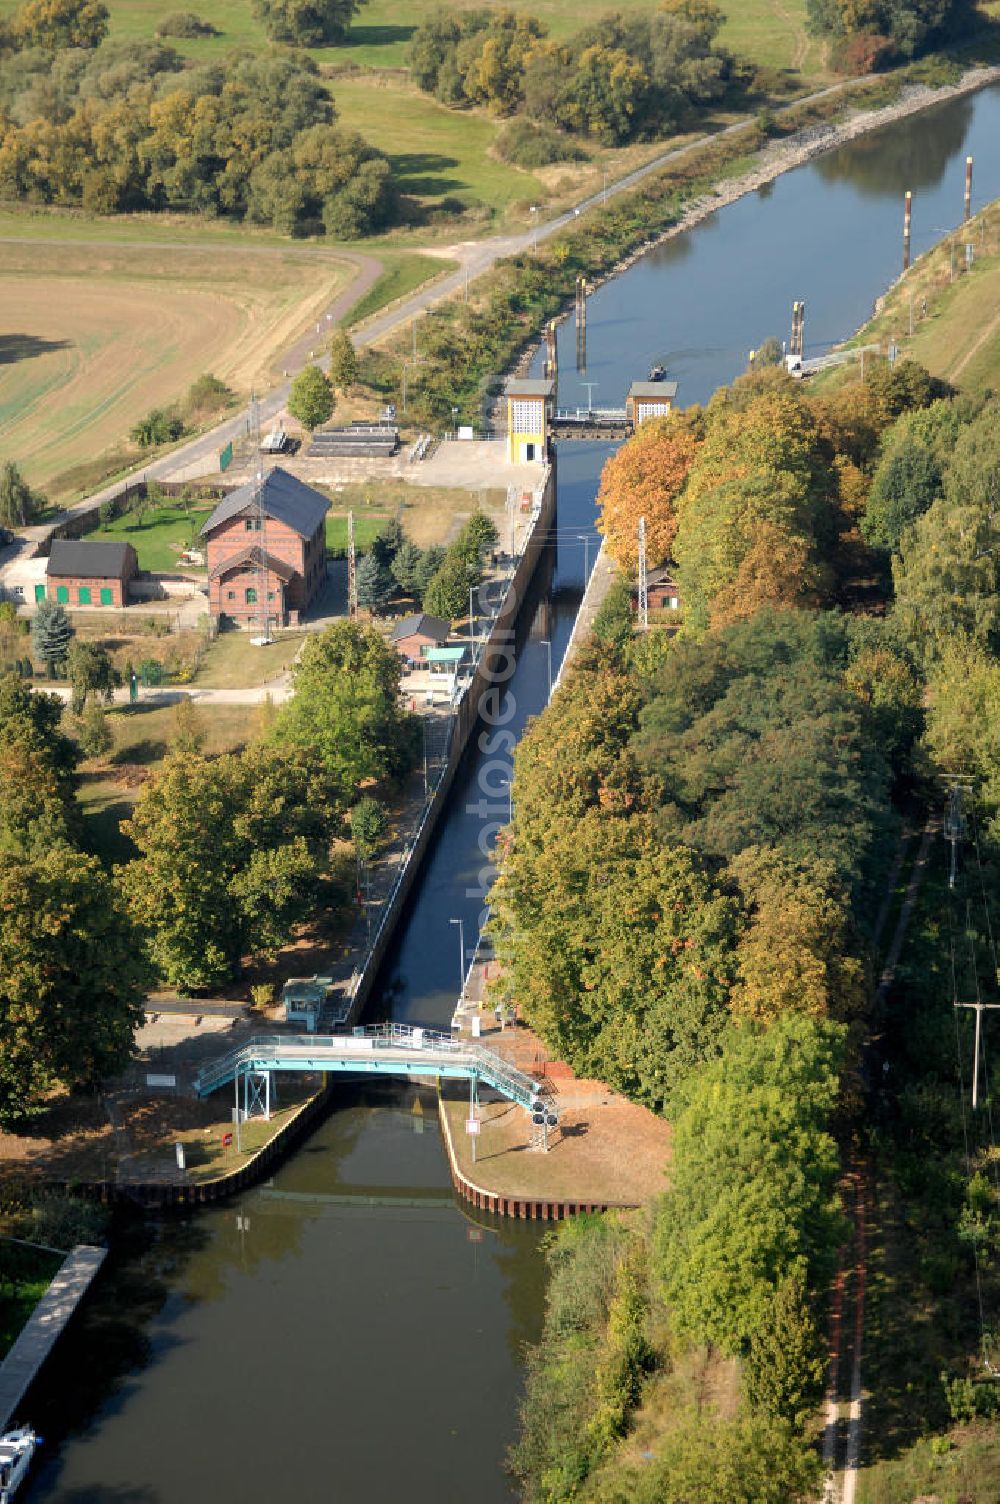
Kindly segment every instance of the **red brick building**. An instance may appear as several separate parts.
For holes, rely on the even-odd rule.
[[[392,634],[392,643],[401,656],[409,662],[419,662],[421,658],[421,648],[425,646],[439,647],[448,642],[451,629],[448,622],[424,613],[416,613],[401,619],[394,628]]]
[[[265,598],[268,623],[272,626],[295,625],[323,587],[326,576],[325,518],[330,505],[326,498],[279,467],[271,471],[263,481],[261,506],[254,481],[231,493],[217,506],[200,531],[206,542],[210,612],[245,626],[263,625]]]
[[[36,587],[36,600],[43,596],[71,608],[93,606],[122,607],[127,604],[129,582],[138,572],[138,562],[135,548],[128,542],[55,539],[52,543],[46,567],[46,585]]]

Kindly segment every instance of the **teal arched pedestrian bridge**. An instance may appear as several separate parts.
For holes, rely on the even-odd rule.
[[[282,1034],[254,1036],[204,1067],[194,1079],[194,1090],[201,1098],[231,1083],[267,1075],[273,1072],[318,1072],[467,1080],[473,1093],[485,1085],[528,1110],[539,1097],[541,1086],[494,1051],[477,1043],[437,1031],[391,1023],[357,1028],[344,1035]]]

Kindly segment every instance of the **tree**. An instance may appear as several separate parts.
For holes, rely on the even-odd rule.
[[[993,641],[1000,630],[1000,598],[998,594],[997,551],[1000,541],[991,506],[956,504],[941,498],[903,532],[892,565],[895,599],[893,617],[917,661],[933,662],[955,636],[962,636],[981,646]]]
[[[350,814],[352,839],[358,852],[363,859],[367,860],[376,854],[385,836],[388,824],[385,808],[378,800],[367,796],[360,799],[352,808]]]
[[[713,1342],[728,1354],[742,1354],[773,1313],[775,1293],[784,1279],[801,1279],[809,1290],[824,1288],[832,1274],[843,1227],[836,1191],[839,1154],[827,1127],[838,1097],[844,1027],[789,1013],[775,1020],[765,1032],[750,1026],[729,1030],[721,1056],[705,1063],[691,1080],[686,1106],[675,1116],[670,1190],[659,1210],[656,1237],[658,1267],[676,1333],[697,1343]]]
[[[416,585],[417,593],[421,597],[422,603],[426,605],[425,598],[427,589],[443,563],[447,551],[443,546],[434,544],[424,550],[416,570]]]
[[[98,694],[107,704],[112,702],[115,689],[121,684],[121,676],[115,668],[106,650],[98,644],[76,639],[70,643],[66,658],[66,670],[72,691],[72,712],[80,717],[89,693]]]
[[[450,621],[466,614],[469,609],[470,589],[474,590],[479,585],[480,572],[460,555],[449,550],[446,558],[427,586],[423,596],[424,609],[434,615]]]
[[[634,574],[638,566],[638,533],[640,517],[646,518],[647,558],[650,565],[658,564],[669,558],[677,528],[677,501],[698,450],[698,443],[687,419],[670,417],[644,422],[635,435],[607,461],[602,472],[598,498],[598,530],[604,534],[610,554],[622,568]]]
[[[17,465],[11,461],[5,461],[0,468],[0,524],[10,528],[27,526],[46,505],[46,498],[33,491],[24,479]]]
[[[374,552],[369,552],[363,556],[357,567],[357,598],[360,606],[369,608],[376,613],[382,609],[392,597],[395,591],[394,580],[388,569],[379,560]]]
[[[351,20],[364,0],[254,0],[254,13],[263,23],[270,40],[308,47],[340,44],[346,39]]]
[[[400,589],[404,594],[417,596],[420,592],[421,568],[423,553],[410,539],[404,539],[392,560],[391,569],[392,575]]]
[[[315,905],[318,880],[326,867],[329,840],[337,821],[336,791],[317,762],[298,750],[269,746],[241,755],[207,759],[196,751],[170,752],[155,778],[145,785],[126,829],[140,855],[121,870],[122,890],[157,974],[175,986],[198,990],[218,985],[237,973],[246,955],[274,955]]]
[[[67,48],[97,48],[108,33],[109,11],[100,0],[25,0],[13,17],[12,29],[23,47],[37,47],[46,52],[55,53]]]
[[[64,666],[74,632],[68,616],[63,606],[47,599],[38,603],[32,620],[31,633],[34,651],[45,664],[50,678],[55,678]]]
[[[357,379],[358,370],[357,355],[350,335],[345,329],[337,329],[331,338],[329,378],[334,388],[344,391],[353,386]]]
[[[129,1058],[135,1029],[142,1020],[141,1002],[147,978],[142,956],[114,887],[96,859],[58,845],[35,859],[9,855],[0,866],[0,1121],[8,1125],[38,1110],[57,1083],[72,1087],[93,1084],[103,1076],[120,1071]]]
[[[293,696],[280,708],[271,739],[315,752],[339,791],[340,808],[346,807],[359,783],[402,776],[412,766],[416,751],[416,720],[400,707],[401,659],[373,627],[340,621],[323,632],[310,635],[293,669]]]
[[[185,428],[184,421],[175,409],[153,409],[135,424],[130,431],[130,438],[142,448],[146,448],[175,441],[184,435]]]
[[[942,477],[940,469],[932,454],[922,445],[908,441],[888,453],[876,470],[861,527],[862,535],[869,544],[891,551],[898,550],[903,530],[929,509],[942,492]]]
[[[287,405],[289,413],[303,423],[311,432],[330,418],[334,409],[334,399],[331,383],[317,365],[306,365],[292,383]]]
[[[386,521],[380,529],[371,546],[371,552],[380,564],[387,569],[391,568],[394,559],[405,539],[403,527],[398,517],[393,517]]]
[[[854,929],[849,894],[830,864],[817,857],[793,863],[777,851],[753,847],[743,851],[729,866],[739,882],[750,920],[735,952],[740,975],[731,997],[732,1013],[766,1023],[793,1011],[846,1022],[861,1015],[866,1001],[866,978],[860,943]]]
[[[808,1293],[800,1269],[779,1280],[770,1301],[767,1315],[761,1326],[751,1333],[746,1361],[746,1379],[748,1398],[755,1409],[785,1420],[799,1429],[814,1412],[822,1394],[827,1362],[826,1343],[809,1309]]]
[[[89,701],[83,710],[79,724],[79,737],[81,748],[88,758],[98,757],[111,750],[114,740],[104,708],[98,701]]]

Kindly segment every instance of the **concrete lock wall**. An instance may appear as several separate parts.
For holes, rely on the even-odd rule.
[[[396,924],[409,896],[446,804],[452,783],[472,733],[479,719],[481,700],[494,685],[487,667],[493,656],[491,649],[498,646],[509,647],[516,620],[552,525],[556,503],[556,474],[552,465],[546,477],[539,514],[532,527],[512,580],[479,658],[472,682],[458,704],[446,768],[431,801],[429,809],[359,981],[347,1023],[353,1025],[358,1021],[368,1001],[381,963],[393,939]]]

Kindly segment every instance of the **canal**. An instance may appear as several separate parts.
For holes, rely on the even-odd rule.
[[[535,1228],[478,1221],[453,1200],[433,1107],[410,1090],[346,1088],[338,1108],[266,1185],[192,1218],[153,1223],[116,1254],[95,1296],[56,1356],[31,1419],[48,1439],[29,1497],[64,1504],[203,1504],[260,1499],[405,1501],[409,1504],[493,1504],[513,1497],[501,1463],[515,1431],[523,1345],[539,1333],[544,1289]],[[807,353],[845,336],[861,323],[901,266],[902,192],[914,191],[914,255],[960,219],[965,154],[976,155],[976,203],[1000,196],[1000,90],[991,89],[891,126],[790,173],[672,240],[590,298],[586,373],[576,373],[572,320],[560,330],[560,399],[568,407],[584,403],[589,380],[595,405],[620,406],[628,383],[662,361],[685,404],[702,400],[745,368],[747,351],[771,334],[786,335],[791,301],[805,299]],[[485,857],[497,812],[496,771],[483,788],[484,755],[473,746],[455,785],[450,808],[387,966],[378,1011],[399,1019],[447,1027],[458,988],[457,918],[470,945],[482,907]],[[545,703],[549,670],[557,671],[582,589],[585,557],[594,558],[594,498],[606,446],[566,444],[559,453],[558,514],[536,595],[525,603],[522,642],[509,685],[510,727],[516,734]]]

